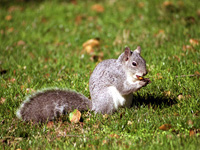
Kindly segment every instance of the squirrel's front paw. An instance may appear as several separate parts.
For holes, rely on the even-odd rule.
[[[143,87],[144,87],[148,84],[152,82],[147,78],[145,78],[138,83]]]

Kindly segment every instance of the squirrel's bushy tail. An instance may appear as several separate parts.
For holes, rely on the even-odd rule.
[[[80,111],[91,109],[92,105],[92,102],[87,98],[81,94],[73,91],[65,90],[60,90],[57,89],[53,90],[48,90],[36,93],[35,95],[29,97],[21,106],[17,112],[17,117],[25,121],[41,122],[45,122],[49,120],[53,120],[54,118],[66,113],[75,109],[77,109]]]

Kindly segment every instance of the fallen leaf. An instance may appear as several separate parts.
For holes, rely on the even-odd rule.
[[[103,52],[98,53],[97,55],[93,54],[90,58],[90,60],[94,62],[95,61],[101,62],[103,60],[103,56],[104,56]]]
[[[200,75],[200,73],[197,71],[196,70],[194,74],[196,75]]]
[[[164,92],[165,96],[170,96],[171,92],[170,91],[166,91]]]
[[[199,45],[199,41],[195,39],[190,39],[189,41],[192,46],[196,46]]]
[[[195,134],[194,130],[190,130],[189,132],[189,136],[194,136]]]
[[[190,129],[189,134],[190,136],[194,136],[198,134],[199,134],[199,137],[200,135],[199,132],[200,134],[200,129],[196,129],[192,128],[194,129]]]
[[[172,128],[172,125],[170,124],[164,124],[158,128],[161,130],[166,131],[167,131]]]
[[[128,121],[127,124],[128,125],[132,125],[134,123],[132,121]]]
[[[22,11],[24,9],[22,7],[18,6],[12,6],[8,8],[8,12],[11,13],[15,11]]]
[[[1,97],[0,104],[2,104],[7,100],[5,98]]]
[[[192,50],[193,49],[192,46],[188,45],[183,45],[182,50],[184,51],[188,50]]]
[[[102,5],[98,4],[94,4],[91,8],[93,10],[100,13],[104,12],[104,7]]]
[[[174,58],[177,59],[178,62],[180,62],[180,60],[179,56],[175,55],[174,54]]]
[[[27,44],[23,41],[21,40],[17,42],[17,45],[20,46]]]
[[[47,128],[53,128],[54,126],[54,122],[53,121],[49,121],[47,124]]]
[[[164,3],[163,1],[163,6],[167,7],[173,5],[173,3],[169,1],[165,1]]]
[[[83,51],[87,52],[89,54],[93,54],[94,52],[94,48],[99,47],[100,46],[100,42],[99,38],[95,38],[97,39],[91,39],[85,42],[84,42],[82,46],[83,46]]]
[[[143,8],[145,5],[143,2],[139,2],[138,4],[139,8]]]
[[[109,118],[108,117],[108,114],[104,114],[103,117],[105,119]]]
[[[9,29],[8,27],[7,32],[10,33],[14,31],[14,28],[12,27],[10,28]]]
[[[116,139],[120,137],[119,135],[115,134],[110,134],[109,136],[112,138],[116,138]]]
[[[80,15],[78,15],[77,17],[76,15],[75,22],[78,26],[82,21],[82,18],[84,18]]]
[[[200,9],[198,9],[197,11],[197,15],[200,19]]]
[[[78,123],[80,120],[81,116],[81,112],[79,110],[75,109],[74,111],[69,114],[69,119],[71,123]]]
[[[10,15],[8,15],[4,18],[8,21],[10,21],[12,18],[12,16]]]
[[[17,80],[15,78],[13,78],[9,79],[9,81],[13,83]]]
[[[188,120],[187,123],[190,127],[191,126],[193,125],[193,121],[192,120]]]
[[[156,79],[160,80],[161,79],[163,78],[161,74],[162,73],[157,73],[156,75]]]
[[[178,97],[178,100],[186,99],[185,98],[184,96],[180,94],[181,95],[178,95],[177,99]]]

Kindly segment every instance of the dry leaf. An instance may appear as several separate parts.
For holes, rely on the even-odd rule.
[[[164,3],[163,1],[163,6],[168,7],[168,6],[172,6],[173,4],[173,3],[169,1],[165,1]]]
[[[160,80],[161,79],[163,78],[161,74],[162,73],[157,73],[156,75],[156,79]]]
[[[6,99],[2,97],[1,96],[0,104],[3,104],[4,103]]]
[[[185,99],[185,97],[184,96],[180,94],[180,96],[179,94],[177,98],[179,99],[177,100]]]
[[[139,8],[143,8],[145,5],[143,2],[139,2],[138,4]]]
[[[196,46],[199,45],[199,41],[195,39],[190,39],[189,41],[192,46]]]
[[[14,28],[12,27],[10,28],[9,29],[8,27],[7,32],[10,33],[14,31]]]
[[[200,9],[198,9],[197,12],[197,16],[200,17]]]
[[[12,16],[10,15],[8,15],[4,18],[8,21],[10,21],[12,18]]]
[[[71,123],[78,123],[80,120],[81,116],[81,112],[79,110],[75,109],[74,111],[69,114],[69,119]]]
[[[190,136],[194,136],[200,133],[200,129],[194,129],[194,128],[190,130],[189,134]]]
[[[176,55],[174,55],[174,59],[175,57],[179,63],[180,62],[180,58]]]
[[[104,7],[102,5],[98,4],[94,4],[91,8],[93,10],[100,13],[104,12]]]
[[[194,74],[196,75],[200,75],[200,73],[197,71],[196,70]]]
[[[128,121],[127,124],[128,125],[132,125],[134,123],[132,121]]]
[[[75,22],[78,26],[82,21],[82,19],[83,17],[79,15],[77,17],[76,15]]]
[[[21,40],[17,42],[17,45],[20,46],[27,44],[23,41]]]
[[[87,52],[89,54],[93,54],[94,53],[94,49],[95,47],[99,47],[100,43],[100,41],[97,37],[97,39],[91,39],[87,41],[84,43],[83,43],[82,47],[83,45],[83,51]]]
[[[189,132],[189,136],[194,136],[195,134],[194,130],[190,130]]]
[[[120,137],[119,135],[115,134],[110,134],[109,136],[112,138],[116,138],[116,139]]]
[[[171,92],[170,91],[166,91],[164,92],[165,96],[170,96]]]
[[[53,121],[49,121],[47,124],[47,128],[53,128],[54,126],[54,122]]]
[[[12,13],[14,11],[22,11],[24,9],[22,7],[18,6],[12,6],[8,8],[8,12]]]
[[[191,126],[193,125],[193,121],[192,120],[188,120],[187,123],[190,127]]]
[[[164,124],[158,128],[161,130],[166,131],[167,131],[172,128],[172,125],[170,124]]]
[[[108,117],[108,114],[104,114],[103,117],[105,119],[109,118]]]

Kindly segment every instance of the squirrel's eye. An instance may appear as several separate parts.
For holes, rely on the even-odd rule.
[[[132,63],[133,66],[137,66],[137,64],[134,60]]]

